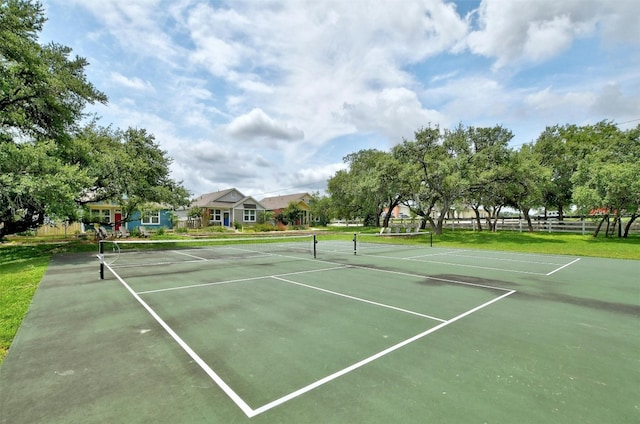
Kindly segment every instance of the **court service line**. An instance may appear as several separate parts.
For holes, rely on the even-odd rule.
[[[436,253],[431,253],[423,255],[413,256],[408,258],[419,257],[425,257],[440,256],[444,256],[453,255],[457,252],[464,252],[468,250],[462,250],[460,251],[448,251]]]
[[[342,265],[329,268],[315,269],[311,270],[299,271],[274,275],[259,276],[246,278],[213,282],[189,285],[144,291],[136,292],[139,294],[144,294],[164,292],[178,290],[195,288],[218,285],[242,282],[273,278],[280,276],[285,276],[309,273],[333,270],[350,267],[350,265]]]
[[[313,258],[304,258],[272,253],[269,254],[275,256],[300,260],[312,261],[315,263],[323,263],[333,265],[337,265],[336,267],[291,273],[283,274],[279,274],[276,276],[285,276],[300,273],[323,271],[328,270],[339,269],[348,267],[376,272],[381,272],[407,276],[427,278],[427,279],[462,285],[506,291],[512,290],[505,288],[496,286],[492,286],[480,284],[434,277],[422,274],[417,274],[388,270],[353,264],[347,265],[337,262]],[[406,260],[405,258],[401,258],[377,255],[368,255],[364,254],[360,256],[382,257],[380,258]],[[440,263],[435,261],[423,261],[417,260],[417,262],[427,262]],[[546,275],[539,273],[531,273],[537,275]],[[497,268],[500,271],[511,271]],[[274,277],[272,276],[266,276],[265,278]],[[353,253],[352,249],[349,253]],[[452,265],[459,265],[457,264],[449,264]]]
[[[325,377],[282,397],[253,410],[253,416],[260,414],[284,403],[351,372],[395,351],[453,323],[508,296],[516,292],[514,289],[504,294],[470,310],[427,330],[360,361],[352,365]]]
[[[176,332],[126,283],[108,264],[105,264],[112,273],[119,281],[131,294],[147,311],[183,349],[205,372],[246,415],[250,417],[255,415],[254,410],[214,371],[208,365],[184,340],[180,338]]]
[[[529,264],[546,265],[563,265],[555,262],[544,262],[532,261],[520,259],[504,258],[500,258],[479,256],[475,256],[459,254],[450,254],[447,256],[466,258],[484,260],[510,262],[525,263]],[[418,258],[420,257],[429,256],[431,255],[425,255],[421,256],[413,256],[407,258],[409,259]]]
[[[475,268],[495,271],[517,273],[532,275],[548,275],[543,273],[527,271],[523,271],[500,268],[480,266],[476,265],[470,265],[438,261],[418,259],[415,257],[403,258],[405,257],[397,257],[381,255],[372,255],[364,253],[361,256],[375,257],[388,259],[401,260],[406,260],[427,263],[432,263],[436,264],[454,266],[470,268]]]
[[[579,261],[581,259],[579,258],[578,258],[573,261],[558,268],[546,274],[548,276],[553,274],[558,271],[562,270],[562,269],[571,265]]]
[[[309,285],[303,283],[297,282],[276,276],[271,277],[280,281],[292,284],[297,285],[315,290],[342,297],[374,305],[422,317],[441,322],[446,322],[446,320],[424,314],[409,310],[389,305],[342,293]]]
[[[198,256],[175,250],[170,251],[173,253],[174,253],[197,259],[203,261],[207,261],[208,259]]]

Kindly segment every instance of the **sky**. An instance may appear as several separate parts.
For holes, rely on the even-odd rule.
[[[608,119],[624,130],[640,124],[640,9],[637,0],[254,0],[223,1],[179,0],[42,0],[48,19],[39,41],[65,44],[91,64],[86,68],[87,79],[110,98],[107,105],[90,105],[86,112],[98,115],[102,126],[143,128],[154,135],[158,144],[172,158],[171,177],[181,182],[194,196],[233,187],[255,199],[302,192],[324,192],[328,179],[346,167],[343,157],[367,148],[388,151],[395,145],[414,138],[416,130],[436,125],[443,129],[465,126],[484,127],[499,125],[513,131],[512,147],[533,142],[547,126],[571,124],[586,125]]]

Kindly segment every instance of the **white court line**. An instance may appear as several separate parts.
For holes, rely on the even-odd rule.
[[[406,260],[426,263],[430,263],[453,266],[482,269],[495,271],[517,273],[532,275],[548,275],[543,273],[527,271],[523,271],[500,268],[472,265],[429,260],[416,259],[416,257],[407,258],[388,256],[380,255],[360,254],[360,256],[375,257],[389,259],[402,260]]]
[[[360,361],[352,365],[325,377],[258,408],[254,409],[249,406],[206,362],[185,342],[175,332],[109,265],[104,264],[110,271],[132,295],[185,351],[246,415],[250,418],[269,410],[353,371],[430,334],[516,292],[515,290],[509,290],[506,293],[440,324]],[[332,268],[303,271],[289,273],[290,275],[352,267],[347,265],[342,265]],[[481,287],[487,287],[502,290],[508,290],[501,288],[436,278],[431,279]],[[388,272],[396,274],[425,277],[421,275],[391,271],[377,270],[365,267],[353,267],[369,270]],[[269,277],[255,277],[246,280],[260,279]],[[208,283],[212,285],[221,283]]]
[[[479,306],[474,308],[408,339],[401,342],[343,369],[314,382],[291,393],[253,410],[253,416],[260,414],[284,403],[310,391],[374,361],[388,354],[420,339],[479,310],[516,292],[512,290]]]
[[[562,270],[562,269],[571,265],[579,261],[581,259],[579,258],[578,258],[573,261],[558,268],[546,274],[548,276],[553,274],[558,271]]]
[[[332,270],[351,267],[348,265],[335,266],[337,267],[326,268],[292,272],[274,275],[251,277],[241,279],[229,280],[189,285],[144,291],[136,292],[139,294],[144,294],[164,292],[178,290],[196,288],[210,286],[243,282],[263,279],[276,278],[280,276],[286,276],[309,273]]]
[[[354,300],[402,312],[441,322],[446,322],[446,320],[424,314],[401,308],[357,297],[338,292],[333,291],[302,283],[282,278],[278,276],[273,276],[272,278],[288,283],[301,286],[319,291]]]
[[[408,258],[421,257],[443,256],[445,256],[453,255],[457,252],[463,252],[467,250],[463,250],[461,251],[448,251],[437,253],[431,253],[423,255],[420,255],[408,257]]]
[[[189,347],[177,334],[131,287],[107,264],[104,264],[120,282],[132,295],[185,351],[205,372],[232,400],[247,416],[251,417],[255,414],[252,408],[234,391],[226,383],[220,376],[207,365],[205,361],[200,358],[198,354]]]
[[[475,256],[456,254],[450,254],[447,256],[467,258],[481,260],[499,261],[510,262],[525,263],[529,264],[546,265],[563,265],[559,263],[549,262],[544,262],[532,261],[520,259],[505,258],[489,257],[479,256]],[[411,258],[417,258],[421,256],[412,256]],[[424,256],[429,256],[428,254]]]
[[[171,252],[189,257],[190,257],[204,261],[207,261],[208,259],[198,256],[175,250],[172,250]]]
[[[161,261],[149,263],[142,265],[140,263],[130,264],[126,264],[114,265],[113,268],[115,269],[128,268],[132,268],[149,267],[163,265],[182,264],[202,262],[199,258],[198,260],[191,260],[169,261]]]

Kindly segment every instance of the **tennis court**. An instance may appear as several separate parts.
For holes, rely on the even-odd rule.
[[[393,238],[358,235],[340,240],[313,236],[161,242],[104,242],[101,255],[63,255],[56,257],[47,273],[0,372],[1,422],[257,422],[261,423],[424,422],[637,422],[640,417],[637,387],[640,382],[638,322],[640,305],[639,262],[445,248],[394,243]]]

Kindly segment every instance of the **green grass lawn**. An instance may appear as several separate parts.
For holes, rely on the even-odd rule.
[[[4,358],[22,320],[28,309],[36,289],[45,272],[52,255],[59,252],[92,251],[97,249],[94,243],[80,242],[67,242],[63,241],[57,242],[49,240],[34,240],[30,238],[28,243],[21,239],[8,243],[0,244],[0,365]]]
[[[445,247],[460,247],[509,251],[516,251],[551,254],[613,258],[620,259],[640,259],[640,236],[635,235],[625,239],[599,237],[595,238],[590,235],[583,235],[560,233],[525,233],[504,231],[495,233],[485,232],[459,231],[446,231],[442,236],[434,236],[434,246]]]
[[[11,238],[9,243],[0,244],[0,365],[3,360],[22,320],[28,309],[32,298],[53,254],[62,252],[97,251],[96,243],[89,241],[39,239],[29,238]],[[433,246],[528,252],[640,260],[640,236],[634,235],[626,239],[585,236],[572,234],[526,233],[504,231],[496,233],[458,230],[456,231],[445,231],[443,235],[433,236]],[[343,227],[326,230],[318,230],[319,238],[338,238],[351,237],[355,233],[364,233],[373,234],[379,231],[375,228],[353,227]],[[430,242],[427,235],[411,237],[392,237],[387,239],[395,243],[424,244]],[[157,238],[168,239],[170,235],[164,235]]]

